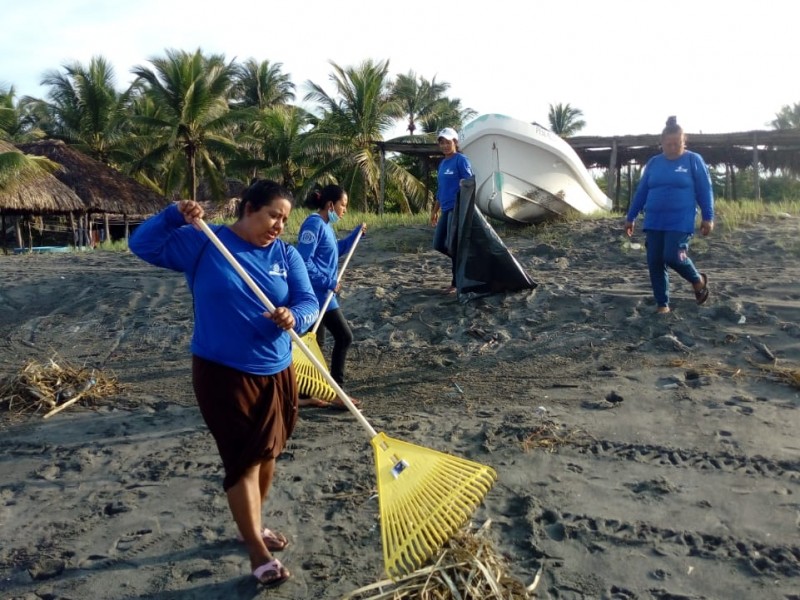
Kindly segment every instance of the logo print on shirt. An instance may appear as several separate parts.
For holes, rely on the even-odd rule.
[[[282,267],[279,263],[274,263],[269,271],[269,275],[274,275],[282,277],[285,279],[287,278],[287,273],[286,269]]]
[[[452,168],[448,167],[446,167],[443,173],[445,175],[451,175],[455,174],[455,172]]]
[[[678,166],[675,170],[675,172],[680,173],[688,173],[688,169],[687,168],[682,166]]]
[[[300,243],[305,244],[313,244],[316,240],[316,236],[313,231],[305,230],[300,237]]]

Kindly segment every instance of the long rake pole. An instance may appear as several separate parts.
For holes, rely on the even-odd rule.
[[[358,244],[363,233],[363,225],[362,225],[344,261],[337,280],[337,285],[341,282],[342,278],[355,249]],[[335,294],[334,290],[330,290],[323,305],[320,309],[319,317],[311,330],[310,334],[316,334],[325,313],[332,299]]]
[[[327,370],[319,361],[294,330],[287,330],[292,340],[301,350],[333,389],[346,406],[354,415],[369,434],[371,440],[379,434],[370,424]],[[263,303],[270,312],[274,311],[275,307],[258,285],[242,267],[215,234],[202,219],[196,219],[194,222],[217,248],[250,288]]]

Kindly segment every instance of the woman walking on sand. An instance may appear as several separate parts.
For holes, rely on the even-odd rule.
[[[633,236],[635,218],[643,209],[645,214],[643,227],[646,237],[647,263],[658,314],[670,313],[668,266],[692,284],[697,304],[705,303],[709,295],[707,275],[698,271],[689,256],[689,242],[694,233],[697,208],[701,211],[700,231],[705,236],[710,234],[714,227],[714,203],[709,171],[703,159],[699,154],[686,150],[686,139],[683,129],[678,125],[675,116],[670,116],[661,135],[662,153],[650,159],[646,165],[626,218],[625,231],[628,236]]]
[[[302,333],[313,324],[318,314],[318,304],[302,261],[296,250],[279,239],[292,208],[290,192],[271,180],[255,180],[244,192],[238,208],[238,220],[230,226],[213,226],[215,233],[276,306],[274,312],[266,312],[261,302],[203,233],[191,225],[204,216],[202,205],[188,199],[177,202],[139,226],[129,240],[130,250],[147,262],[184,273],[194,301],[194,329],[191,343],[193,388],[201,413],[217,444],[225,472],[223,485],[231,512],[249,555],[252,574],[262,585],[279,585],[290,577],[289,571],[271,554],[289,545],[284,535],[262,527],[262,510],[272,483],[276,460],[283,450],[297,423],[297,385],[293,367],[289,329]]]
[[[348,253],[359,234],[366,231],[366,224],[357,225],[343,240],[337,240],[334,225],[347,213],[348,195],[339,185],[331,184],[308,194],[304,205],[313,211],[302,224],[298,234],[297,250],[304,261],[320,307],[324,306],[329,294],[333,295],[322,318],[323,327],[317,330],[317,342],[321,349],[324,345],[325,328],[332,334],[334,341],[331,357],[330,374],[340,386],[344,385],[346,360],[348,351],[353,341],[353,335],[347,320],[338,303],[336,295],[340,290],[338,264],[340,255]],[[312,397],[300,399],[301,405],[326,406],[330,404]],[[338,398],[334,402],[336,407],[347,408]]]

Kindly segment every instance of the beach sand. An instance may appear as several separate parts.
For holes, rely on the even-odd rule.
[[[541,571],[535,598],[579,600],[800,599],[800,391],[790,378],[800,367],[800,218],[767,218],[733,232],[695,240],[692,256],[709,278],[712,298],[698,308],[689,285],[672,275],[673,313],[656,316],[642,248],[626,246],[619,221],[599,220],[551,225],[538,235],[498,226],[498,233],[539,286],[535,290],[484,297],[463,304],[438,292],[448,281],[447,260],[430,249],[432,230],[422,227],[366,235],[345,273],[341,304],[355,331],[345,390],[360,401],[366,420],[389,436],[495,467],[499,479],[473,517],[476,527],[491,519],[490,537],[513,575],[527,584]],[[265,525],[285,533],[291,545],[279,556],[294,576],[282,587],[264,590],[253,579],[221,489],[222,465],[193,400],[190,381],[191,300],[181,274],[151,267],[128,253],[89,252],[59,255],[0,256],[0,376],[13,376],[28,361],[66,361],[116,375],[124,390],[94,407],[77,404],[45,420],[41,414],[0,413],[0,598],[81,599],[338,598],[384,577],[374,465],[368,434],[348,411],[306,408],[282,458],[264,516]]]

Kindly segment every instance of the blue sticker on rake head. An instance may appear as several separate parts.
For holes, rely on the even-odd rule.
[[[398,478],[401,473],[409,466],[405,460],[401,460],[394,464],[391,472],[394,477]]]

